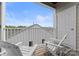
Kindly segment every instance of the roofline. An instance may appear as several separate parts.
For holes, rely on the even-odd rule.
[[[75,4],[79,4],[79,2],[58,2],[55,4],[54,5],[55,2],[41,2],[41,3],[51,7],[53,8],[57,8],[56,9],[61,7],[65,7],[64,6],[69,4],[74,5]]]

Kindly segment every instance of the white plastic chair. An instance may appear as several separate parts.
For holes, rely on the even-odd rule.
[[[56,55],[56,51],[58,48],[62,48],[64,46],[61,46],[62,43],[66,38],[68,34],[65,34],[63,38],[60,40],[58,44],[53,43],[45,41],[44,43],[47,45],[51,45],[52,49],[52,54],[55,55]]]

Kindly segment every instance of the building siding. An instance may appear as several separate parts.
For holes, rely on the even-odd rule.
[[[64,45],[68,46],[74,49],[76,49],[76,5],[73,5],[69,7],[69,5],[65,6],[62,8],[57,9],[57,21],[58,19],[57,23],[57,27],[58,37],[57,35],[58,39],[60,39],[67,33],[69,33],[66,40],[64,41]]]

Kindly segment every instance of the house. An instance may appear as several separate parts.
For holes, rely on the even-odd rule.
[[[49,27],[41,27],[41,26],[37,24],[33,24],[35,25],[32,25],[27,28],[23,30],[19,33],[7,39],[7,42],[15,44],[19,42],[23,42],[23,45],[27,45],[32,44],[33,45],[38,44],[42,44],[42,40],[44,39],[48,41],[53,41],[49,38],[53,38],[53,28],[51,27],[47,28]]]

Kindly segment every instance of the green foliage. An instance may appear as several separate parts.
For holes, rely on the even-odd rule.
[[[17,26],[17,28],[26,28],[26,26]]]
[[[16,26],[5,26],[5,28],[16,28]]]
[[[5,28],[26,28],[26,26],[5,26]]]

